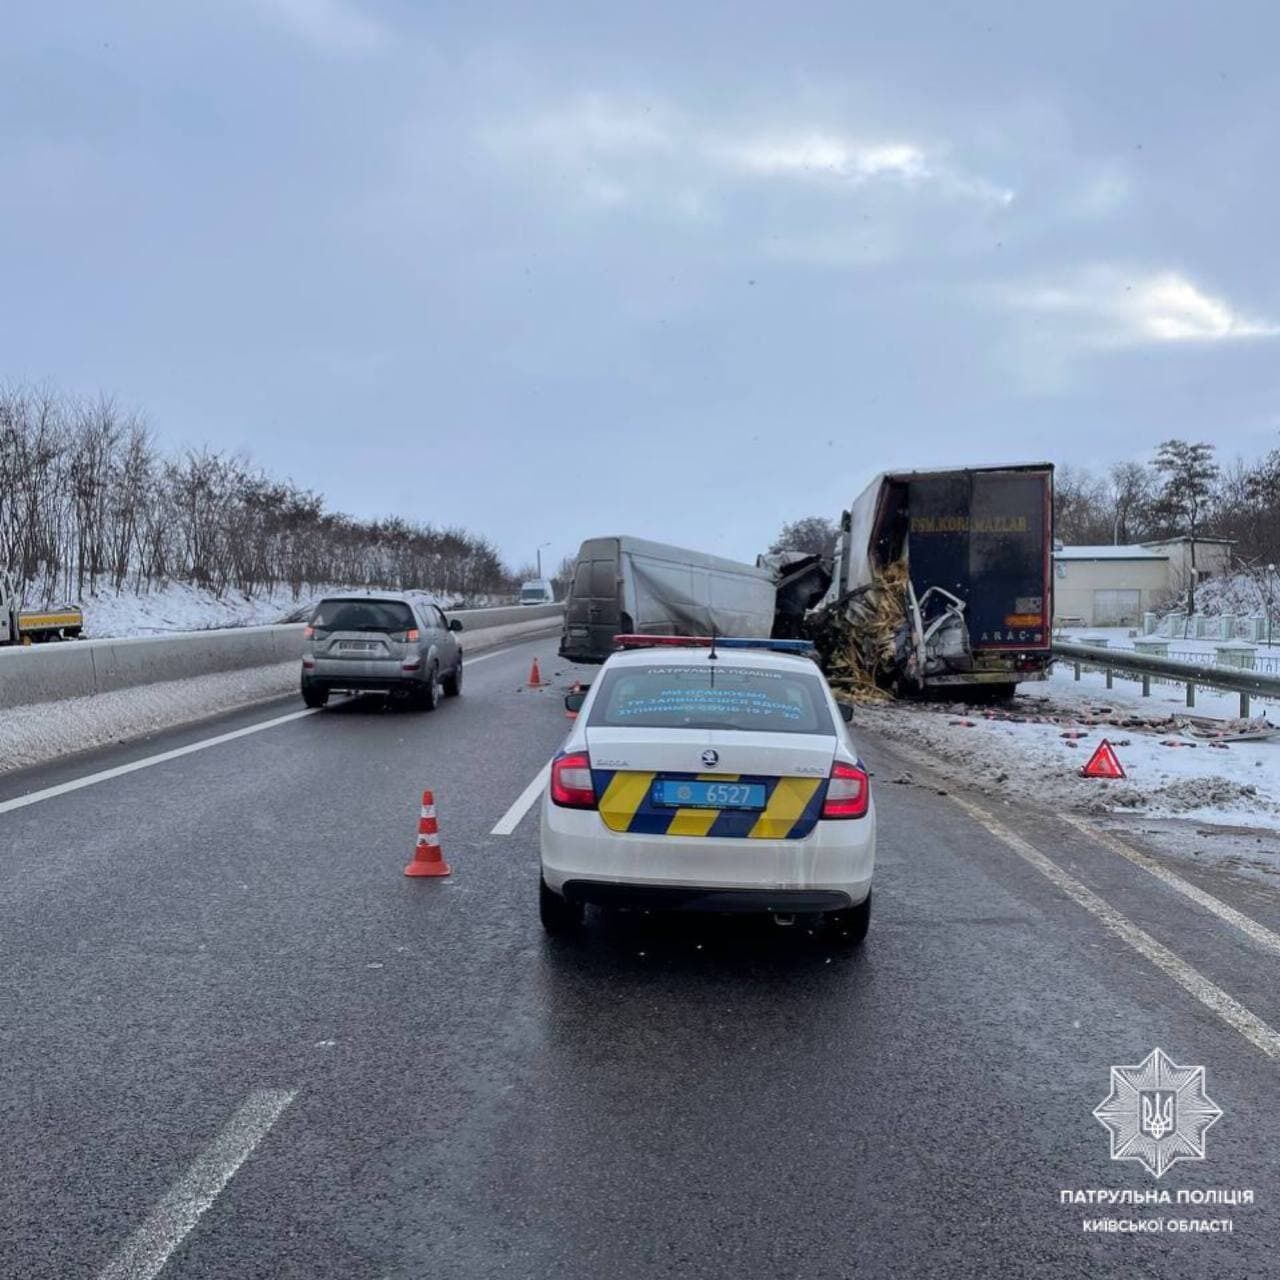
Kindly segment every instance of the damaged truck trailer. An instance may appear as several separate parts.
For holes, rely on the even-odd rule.
[[[832,585],[824,605],[807,620],[833,681],[867,692],[873,686],[903,693],[956,686],[984,689],[996,697],[1011,693],[1018,682],[1046,678],[1051,661],[1053,466],[1040,464],[896,472],[879,475],[843,515],[836,548]]]

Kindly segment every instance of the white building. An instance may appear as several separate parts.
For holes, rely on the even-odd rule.
[[[1143,544],[1057,547],[1054,552],[1054,625],[1137,626],[1144,612],[1167,606],[1185,593],[1191,572],[1191,538],[1184,537]],[[1229,540],[1198,538],[1194,542],[1197,582],[1229,572],[1232,544]]]

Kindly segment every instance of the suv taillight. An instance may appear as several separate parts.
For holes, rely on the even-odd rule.
[[[821,817],[825,819],[850,819],[864,817],[869,810],[870,790],[869,776],[863,769],[837,760],[831,770]]]
[[[553,803],[562,807],[595,809],[597,805],[592,780],[590,760],[588,753],[570,753],[559,756],[551,763],[550,794]]]

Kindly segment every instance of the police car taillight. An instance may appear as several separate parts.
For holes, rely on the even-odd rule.
[[[827,792],[821,815],[823,819],[843,819],[860,818],[866,815],[869,809],[870,793],[869,776],[863,769],[837,760],[833,765],[827,786]]]
[[[551,764],[550,795],[553,803],[562,807],[593,809],[597,807],[592,779],[590,760],[587,753],[569,753],[557,757]]]

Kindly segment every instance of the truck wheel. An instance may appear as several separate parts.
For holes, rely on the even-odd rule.
[[[843,946],[854,947],[859,946],[865,939],[869,930],[872,896],[870,890],[863,902],[857,906],[827,913],[825,923],[829,932],[836,942]]]
[[[330,694],[327,688],[304,683],[301,688],[301,692],[304,703],[308,708],[317,709],[325,707],[329,699]]]
[[[549,888],[544,879],[540,878],[539,895],[539,914],[542,925],[546,933],[553,936],[574,933],[581,926],[585,913],[582,903],[573,903]]]
[[[458,697],[462,691],[463,671],[461,656],[455,668],[449,675],[444,677],[441,683],[444,695],[448,697]]]

